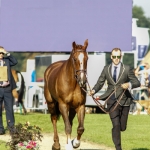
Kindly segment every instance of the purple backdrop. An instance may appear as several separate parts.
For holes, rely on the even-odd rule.
[[[44,52],[53,51],[72,51],[72,42],[74,41],[78,44],[83,44],[86,39],[90,40],[89,41],[88,51],[111,51],[112,48],[116,47],[120,47],[124,51],[131,51],[132,47],[131,45],[132,37],[132,0],[66,0],[17,0],[13,1],[7,0],[1,0],[0,11],[0,45],[9,51],[37,51],[46,51]]]

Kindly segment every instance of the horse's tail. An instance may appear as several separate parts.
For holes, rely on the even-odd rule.
[[[16,73],[19,73],[21,77],[21,84],[20,88],[18,92],[19,96],[18,94],[18,103],[19,101],[22,105],[23,102],[23,99],[25,87],[25,83],[24,78],[20,71],[17,71],[16,69]]]
[[[24,105],[23,100],[24,93],[25,89],[25,83],[24,78],[20,71],[17,71],[16,69],[16,73],[20,74],[21,78],[21,84],[20,88],[18,92],[18,102],[21,104],[24,111],[24,115],[25,113],[26,115],[27,111]]]

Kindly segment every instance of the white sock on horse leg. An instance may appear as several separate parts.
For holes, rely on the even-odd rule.
[[[79,139],[78,141],[76,137],[73,141],[73,146],[75,147],[79,147],[80,146],[80,142]]]
[[[72,147],[71,139],[68,139],[68,144],[66,144],[65,149],[66,150],[73,150],[73,145]]]

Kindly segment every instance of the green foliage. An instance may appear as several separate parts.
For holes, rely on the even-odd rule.
[[[138,18],[137,25],[140,27],[150,28],[150,18],[145,17],[144,10],[143,11],[142,7],[134,6],[132,10],[132,17],[134,18]]]
[[[26,67],[28,58],[29,59],[35,59],[35,56],[48,55],[53,54],[51,53],[47,53],[43,52],[39,53],[33,52],[11,52],[12,55],[17,59],[18,63],[18,64],[12,67],[14,69],[22,72],[26,72]]]
[[[113,63],[112,62],[111,57],[110,59],[111,54],[112,53],[108,52],[106,54],[106,65]]]
[[[22,145],[23,148],[23,144],[29,145],[28,144],[29,141],[30,145],[36,141],[40,140],[40,142],[42,137],[43,137],[41,133],[41,128],[35,125],[33,126],[31,126],[29,122],[27,122],[23,124],[21,123],[17,123],[19,124],[15,125],[15,129],[17,131],[15,133],[11,133],[10,131],[11,136],[11,140],[9,142],[8,141],[6,145],[11,149],[9,150],[16,150],[16,145]]]
[[[134,55],[129,53],[127,54],[125,53],[123,57],[123,62],[125,65],[129,65],[133,70],[134,68]]]
[[[133,6],[132,13],[132,18],[137,18],[138,19],[137,24],[138,27],[142,27],[149,28],[150,29],[150,18],[148,17],[149,18],[145,17],[145,13],[142,7],[136,6],[137,5]],[[150,36],[150,30],[147,32],[149,32],[149,38]],[[149,48],[150,50],[150,46],[149,44]]]
[[[7,150],[6,147],[6,143],[3,141],[1,141],[3,139],[0,139],[0,148],[2,150]]]

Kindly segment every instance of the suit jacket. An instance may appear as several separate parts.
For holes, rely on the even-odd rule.
[[[121,63],[121,66],[119,75],[117,80],[116,83],[114,82],[111,71],[112,64],[108,65],[104,67],[102,72],[98,79],[98,80],[93,89],[95,90],[95,93],[97,93],[103,86],[105,82],[106,81],[107,81],[108,87],[105,93],[102,95],[100,97],[101,100],[106,100],[112,92],[116,89],[117,89],[115,93],[115,97],[118,101],[119,99],[124,90],[125,89],[121,88],[121,84],[128,82],[130,82],[132,87],[132,89],[140,86],[140,83],[136,76],[135,76],[133,71],[130,67],[130,66],[125,65]],[[125,106],[129,106],[131,103],[133,99],[132,95],[131,94],[128,89],[127,89],[124,94],[120,102],[120,105]]]
[[[4,64],[4,66],[7,66],[8,71],[7,69],[8,73],[8,80],[10,84],[11,85],[7,87],[6,86],[5,91],[9,91],[9,92],[16,88],[16,84],[11,71],[11,67],[17,64],[18,63],[16,59],[11,55],[3,58]]]

